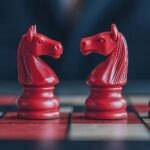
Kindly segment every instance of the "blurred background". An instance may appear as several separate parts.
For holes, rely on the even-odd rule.
[[[18,45],[22,35],[27,31],[28,27],[32,24],[36,24],[38,32],[46,35],[56,40],[61,41],[64,47],[64,52],[62,57],[58,60],[54,60],[46,55],[41,58],[45,61],[54,69],[60,80],[85,80],[93,68],[105,58],[102,56],[96,54],[92,54],[86,57],[81,55],[79,47],[80,39],[87,36],[93,35],[97,33],[110,30],[111,23],[116,23],[119,31],[123,33],[127,41],[129,50],[129,73],[128,78],[141,80],[146,79],[150,79],[150,15],[150,0],[77,0],[12,0],[14,1],[6,0],[0,0],[0,80],[17,81],[17,63],[16,61]]]

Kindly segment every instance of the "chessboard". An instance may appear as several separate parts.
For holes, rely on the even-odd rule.
[[[124,149],[122,150],[131,149],[142,149],[146,150],[150,149],[150,118],[148,117],[149,107],[149,103],[150,95],[134,95],[130,94],[125,96],[128,102],[127,112],[128,111],[128,120],[101,120],[87,119],[84,117],[84,113],[85,109],[84,104],[87,95],[63,95],[58,96],[60,101],[61,105],[60,109],[61,115],[59,119],[49,120],[30,120],[18,119],[16,116],[17,109],[16,106],[17,95],[0,95],[0,149],[15,149],[13,150],[22,149],[20,150],[34,149],[43,150],[48,149],[57,150],[62,149],[64,150],[69,149],[73,150],[80,149],[91,149],[95,150],[100,149],[104,149],[108,150],[115,149]]]

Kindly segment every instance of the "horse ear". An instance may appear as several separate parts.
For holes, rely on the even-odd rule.
[[[34,34],[36,34],[36,25],[33,25],[29,27],[27,34],[27,39],[29,42],[33,42],[32,41]]]
[[[113,41],[116,41],[117,39],[118,34],[118,30],[115,24],[112,24],[111,27],[111,34]]]
[[[37,32],[36,27],[36,25],[33,25],[34,34],[38,33]]]

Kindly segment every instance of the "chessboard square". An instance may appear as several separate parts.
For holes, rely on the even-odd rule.
[[[65,139],[67,131],[67,125],[65,124],[57,124],[39,123],[29,123],[31,124],[23,123],[18,124],[14,123],[5,124],[7,123],[3,124],[0,124],[0,140],[61,140]]]
[[[133,108],[138,112],[146,112],[150,111],[150,109],[149,105],[141,104],[133,104]]]
[[[67,121],[68,123],[68,114],[62,113],[59,119],[47,120],[34,120],[18,119],[17,117],[17,113],[15,112],[7,112],[0,120],[0,139],[11,140],[46,140],[44,139],[51,140],[62,140],[66,138],[67,130],[68,126]]]
[[[143,120],[146,124],[150,124],[150,118],[144,118]]]
[[[133,96],[129,96],[129,98],[131,102],[131,104],[138,105],[144,105],[149,106],[150,95],[131,95]]]
[[[146,124],[150,124],[150,119],[148,115],[148,112],[138,112],[138,113],[140,117],[141,119],[142,117],[142,119]]]
[[[74,109],[73,108],[72,106],[61,106],[59,110],[61,111],[59,112],[66,113],[72,113]]]
[[[138,112],[139,116],[142,118],[148,118],[148,112]]]
[[[99,140],[97,141],[106,140],[134,140],[132,141],[139,140],[150,140],[150,135],[148,131],[147,130],[144,125],[140,124],[71,124],[71,127],[69,135],[69,139],[72,140]]]
[[[59,97],[59,98],[61,105],[65,105],[68,104],[66,105],[77,106],[84,106],[85,102],[85,100],[87,96],[81,95],[82,96],[78,95],[73,95],[75,96],[63,96]]]
[[[45,119],[41,120],[37,119],[38,120],[34,119],[36,120],[32,119],[21,119],[17,118],[17,113],[15,112],[8,112],[5,114],[4,115],[0,120],[0,123],[16,123],[16,124],[20,123],[31,124],[35,123],[40,124],[45,124],[43,123],[48,124],[58,124],[62,125],[63,124],[67,124],[68,120],[68,114],[64,113],[62,113],[60,114],[60,118],[56,119]]]
[[[72,116],[72,123],[82,123],[80,124],[85,123],[96,123],[103,124],[107,123],[114,124],[126,124],[141,123],[140,119],[139,119],[135,113],[128,113],[128,117],[127,119],[117,120],[103,120],[89,119],[85,118],[84,113],[73,113]]]

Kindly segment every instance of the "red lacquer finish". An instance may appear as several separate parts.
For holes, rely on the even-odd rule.
[[[67,123],[68,121],[68,114],[63,113],[60,113],[60,117],[59,119],[47,120],[31,120],[19,119],[15,116],[17,116],[16,112],[8,112],[4,114],[4,115],[0,120],[0,139],[10,140],[41,140],[39,141],[46,140],[53,140],[51,141],[59,140],[63,140],[66,138],[68,125]],[[54,149],[56,148],[51,148]]]
[[[54,72],[39,56],[44,55],[48,55],[56,59],[60,57],[63,52],[63,48],[60,42],[51,39],[43,35],[36,32],[36,26],[32,25],[29,29],[27,33],[23,36],[19,45],[17,58],[18,60],[18,79],[23,89],[23,93],[22,94],[19,98],[17,102],[18,112],[18,117],[20,118],[33,119],[51,119],[58,118],[60,114],[58,109],[59,107],[59,103],[58,99],[54,94],[54,86],[60,81]]]
[[[87,82],[87,83],[90,87],[91,91],[89,96],[86,101],[86,111],[85,115],[87,118],[100,119],[126,119],[127,117],[126,106],[127,106],[125,98],[122,95],[122,86],[126,84],[127,82],[128,60],[128,51],[126,42],[124,37],[120,32],[119,33],[115,24],[112,24],[110,32],[105,32],[97,34],[93,36],[87,37],[82,39],[80,44],[80,48],[83,55],[87,55],[91,53],[97,53],[106,56],[106,58],[102,63],[98,64],[88,77]]]

